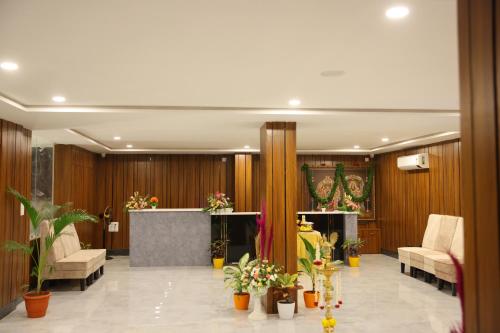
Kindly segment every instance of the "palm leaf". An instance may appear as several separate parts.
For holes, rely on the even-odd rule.
[[[5,249],[9,251],[15,251],[20,250],[29,255],[31,255],[33,251],[33,247],[10,240],[7,240],[4,245]]]
[[[30,200],[25,197],[20,193],[14,189],[9,187],[8,189],[8,193],[12,194],[24,207],[28,216],[30,219],[33,229],[37,230],[38,229],[38,225],[40,221],[38,212],[37,211],[33,206]]]
[[[312,244],[306,239],[301,236],[300,236],[304,244],[309,257],[309,259],[312,263],[315,259],[316,253],[316,250]]]
[[[299,258],[299,262],[304,271],[307,275],[312,276],[312,265],[310,261],[308,259],[304,258]]]
[[[54,233],[56,238],[66,226],[76,223],[81,222],[88,221],[96,223],[98,219],[94,216],[89,214],[82,210],[73,210],[63,214],[52,222],[54,227]]]
[[[249,253],[245,253],[240,259],[238,264],[240,271],[243,271],[247,264],[248,264],[249,258]]]

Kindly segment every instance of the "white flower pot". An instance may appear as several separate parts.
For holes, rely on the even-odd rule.
[[[233,208],[225,208],[224,211],[226,213],[232,213],[233,212]]]
[[[326,208],[321,208],[322,213],[323,212],[326,212]]]
[[[280,301],[277,302],[279,317],[280,319],[289,320],[293,319],[295,308],[295,302],[291,303],[283,303]]]
[[[253,309],[252,313],[249,314],[248,319],[257,321],[260,320],[266,320],[267,318],[267,314],[262,304],[261,298],[266,296],[261,292],[259,293],[251,293],[251,300],[253,300]],[[267,294],[267,287],[265,291]]]

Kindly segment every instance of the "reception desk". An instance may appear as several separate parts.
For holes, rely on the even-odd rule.
[[[229,239],[226,255],[226,262],[236,262],[244,253],[249,252],[253,258],[255,254],[255,238],[257,230],[255,220],[257,212],[236,212],[211,215],[199,209],[147,209],[143,210],[130,210],[130,266],[135,267],[162,266],[206,266],[211,264],[209,249],[210,242],[217,239]],[[357,239],[357,215],[353,213],[337,212],[298,212],[298,218],[305,214],[307,221],[315,222],[314,229],[323,234],[329,234],[335,230],[339,235],[335,253],[335,259],[345,260],[344,254],[340,246],[345,239]]]

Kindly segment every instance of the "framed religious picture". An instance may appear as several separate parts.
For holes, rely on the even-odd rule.
[[[347,186],[349,187],[350,193],[356,197],[362,197],[366,189],[370,189],[367,185],[369,181],[369,166],[344,166],[344,174]],[[335,172],[336,168],[320,168],[310,168],[313,186],[318,196],[322,198],[327,198],[331,191],[335,180]],[[339,183],[331,201],[326,204],[322,204],[313,200],[312,205],[314,210],[320,210],[325,207],[328,210],[337,210],[345,207],[346,202],[349,198],[344,188],[344,183]],[[356,202],[359,213],[359,219],[363,219],[370,220],[375,219],[375,200],[374,196],[375,190],[374,181],[374,176],[372,179],[371,190],[366,199],[361,202]]]

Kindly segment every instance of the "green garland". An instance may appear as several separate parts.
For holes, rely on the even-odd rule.
[[[340,162],[336,167],[335,172],[335,176],[334,183],[330,192],[326,198],[323,198],[318,195],[314,187],[312,179],[312,172],[308,164],[304,164],[302,167],[302,171],[306,172],[306,177],[308,188],[310,194],[316,202],[322,205],[326,205],[332,201],[338,186],[341,183],[346,194],[350,196],[354,202],[364,202],[370,195],[372,189],[373,183],[374,168],[372,163],[368,168],[368,179],[366,185],[364,186],[362,195],[358,197],[353,194],[350,189],[344,173],[344,165]]]

